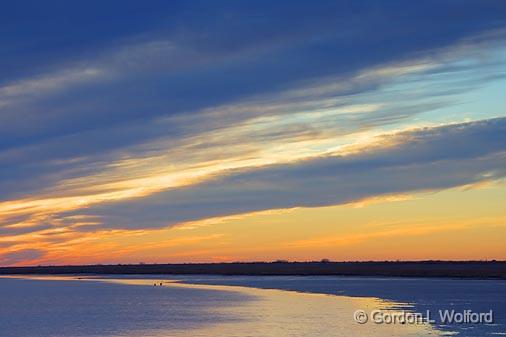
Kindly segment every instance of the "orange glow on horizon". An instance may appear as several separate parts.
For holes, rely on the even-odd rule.
[[[359,208],[354,204],[314,208],[296,208],[288,210],[274,210],[205,220],[162,229],[116,230],[105,230],[85,232],[75,232],[67,228],[55,228],[17,236],[18,243],[7,250],[39,249],[46,252],[44,258],[21,262],[15,265],[115,263],[138,263],[266,261],[281,259],[306,261],[327,258],[334,260],[399,260],[450,259],[456,260],[477,259],[506,259],[506,255],[501,239],[506,235],[506,217],[499,202],[494,203],[489,200],[499,200],[506,195],[506,189],[503,184],[473,189],[459,188],[437,193],[428,193],[411,196],[392,196],[361,203]],[[9,241],[2,237],[0,243]],[[416,222],[410,219],[416,215]]]

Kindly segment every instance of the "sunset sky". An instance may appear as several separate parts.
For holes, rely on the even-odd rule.
[[[1,4],[0,19],[0,266],[10,265],[300,260],[351,260],[506,259],[506,1],[456,1],[75,1],[15,1]]]

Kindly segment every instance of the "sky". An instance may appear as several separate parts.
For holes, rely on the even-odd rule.
[[[506,2],[500,0],[466,1],[293,1],[289,3],[266,1],[67,1],[18,1],[3,4],[0,13],[0,266],[108,263],[144,263],[298,260],[355,260],[506,259],[506,178]]]

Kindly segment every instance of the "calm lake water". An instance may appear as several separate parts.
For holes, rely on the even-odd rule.
[[[506,335],[506,282],[490,280],[475,281],[442,279],[370,278],[342,277],[265,277],[163,276],[81,278],[77,277],[64,277],[0,278],[0,335],[4,337],[15,336],[204,336],[400,336],[495,336]],[[355,310],[363,310],[367,313],[379,309],[392,315],[406,309],[410,312],[430,312],[437,317],[437,310],[453,309],[457,311],[470,310],[477,312],[494,310],[494,324],[444,324],[440,322],[412,324],[358,324],[353,317]]]

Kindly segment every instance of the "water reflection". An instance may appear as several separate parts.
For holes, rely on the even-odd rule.
[[[45,277],[29,279],[33,283],[25,283],[23,288],[30,287],[33,292],[54,287],[53,291],[47,292],[32,303],[26,300],[26,305],[51,305],[59,308],[56,313],[64,311],[75,314],[61,316],[56,320],[38,321],[39,324],[59,324],[58,329],[37,329],[31,321],[24,332],[18,325],[15,334],[26,336],[74,336],[87,335],[144,337],[191,336],[214,337],[221,336],[274,336],[278,337],[299,336],[400,336],[407,337],[440,335],[439,331],[427,324],[415,325],[396,325],[358,324],[354,321],[353,314],[358,308],[369,312],[375,309],[394,310],[401,304],[373,298],[361,298],[296,292],[235,286],[182,284],[171,280],[149,279],[77,278]],[[73,297],[82,300],[71,305],[68,300],[59,298],[57,289],[64,289],[65,294],[73,293]],[[86,301],[82,297],[96,296],[96,300]],[[13,315],[5,309],[2,314]],[[31,309],[26,307],[26,315]],[[74,315],[82,315],[76,319]]]
[[[298,336],[403,336],[407,337],[440,335],[438,331],[428,324],[406,325],[380,325],[369,322],[365,324],[359,324],[355,322],[353,314],[356,310],[360,309],[369,313],[374,310],[395,311],[399,309],[406,309],[410,305],[382,300],[378,298],[363,298],[318,294],[304,293],[271,289],[260,289],[236,286],[202,285],[178,283],[174,280],[165,280],[162,284],[167,287],[177,287],[189,289],[211,289],[227,292],[239,292],[248,296],[249,300],[233,307],[227,306],[206,309],[210,315],[224,314],[229,317],[236,318],[222,324],[209,326],[192,332],[192,336],[275,336],[279,337]],[[104,279],[104,281],[133,285],[142,285],[159,284],[160,280],[140,279]],[[188,336],[188,331],[178,331],[177,336]]]

